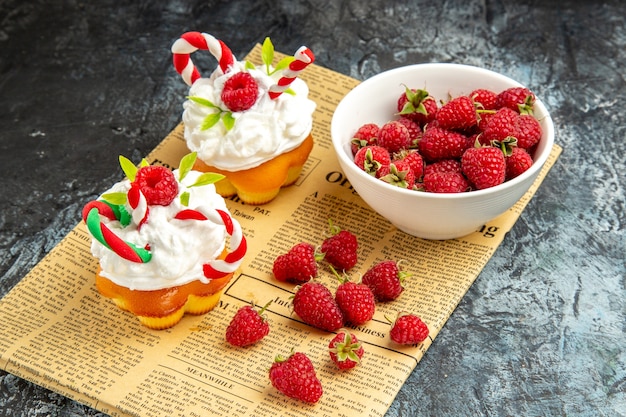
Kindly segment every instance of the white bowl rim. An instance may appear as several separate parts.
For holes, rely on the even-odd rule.
[[[535,107],[535,113],[542,115],[541,119],[544,123],[542,140],[546,141],[543,152],[538,155],[529,169],[520,175],[499,185],[485,189],[459,193],[437,193],[423,192],[397,187],[375,178],[355,166],[355,172],[364,178],[400,193],[408,195],[418,195],[422,198],[439,200],[480,198],[506,189],[513,188],[519,183],[524,182],[530,177],[537,175],[549,157],[554,143],[554,126],[549,112],[541,100],[536,96]],[[457,68],[461,70],[480,72],[518,86],[524,86],[517,81],[504,75],[488,69],[465,64],[447,63],[424,63],[422,64],[413,64],[388,70],[375,75],[361,82],[344,96],[337,106],[331,120],[331,139],[335,147],[337,156],[346,164],[354,164],[353,158],[346,153],[343,146],[345,139],[334,133],[337,128],[337,112],[348,97],[376,82],[379,78],[388,77],[398,73],[409,72],[418,68]]]

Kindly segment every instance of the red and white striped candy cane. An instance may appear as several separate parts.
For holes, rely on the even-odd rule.
[[[228,274],[234,272],[240,265],[247,250],[247,242],[242,232],[240,224],[235,220],[226,212],[219,209],[198,211],[200,210],[187,209],[178,213],[175,218],[181,220],[209,220],[215,223],[224,225],[227,232],[231,237],[229,245],[229,251],[223,260],[219,259],[210,261],[203,266],[203,270],[205,277],[201,277],[201,282],[207,283],[212,279],[222,278]],[[205,216],[204,212],[208,213]]]
[[[134,182],[127,194],[127,197],[129,205],[133,210],[131,216],[138,229],[147,221],[149,212],[149,208],[145,197],[141,191],[139,185],[138,187]]]
[[[298,49],[294,55],[295,60],[290,63],[288,67],[283,71],[282,76],[277,83],[271,86],[268,93],[271,99],[275,99],[281,95],[297,77],[299,73],[305,69],[310,64],[314,62],[315,58],[314,54],[308,47],[303,46]]]
[[[123,240],[101,222],[101,215],[111,220],[117,220],[114,210],[104,202],[98,201],[94,201],[87,204],[82,211],[83,218],[91,235],[103,245],[114,252],[119,256],[129,261],[137,263],[145,263],[150,261],[152,255],[149,248],[142,248]]]
[[[171,48],[173,56],[173,63],[176,70],[182,77],[186,84],[190,86],[201,76],[191,59],[189,55],[199,49],[204,50],[208,50],[218,61],[219,66],[225,74],[235,61],[232,51],[221,41],[209,34],[197,32],[185,32],[179,39],[175,41]]]

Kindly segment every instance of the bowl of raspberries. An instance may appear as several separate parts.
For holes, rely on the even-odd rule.
[[[331,122],[331,137],[339,163],[350,184],[366,203],[402,231],[421,238],[439,240],[461,237],[477,230],[512,207],[529,189],[549,156],[554,143],[554,128],[549,112],[532,90],[501,74],[482,68],[462,64],[430,63],[412,65],[389,70],[365,80],[348,93],[337,106]]]

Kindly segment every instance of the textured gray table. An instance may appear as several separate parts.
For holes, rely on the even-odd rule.
[[[626,416],[626,272],[625,267],[626,189],[626,78],[626,4],[621,0],[600,2],[559,0],[339,1],[268,0],[250,1],[100,1],[96,2],[0,0],[0,175],[2,186],[0,205],[0,296],[7,292],[77,223],[82,206],[120,178],[116,155],[123,154],[136,160],[150,151],[179,121],[185,87],[172,68],[168,47],[184,30],[206,31],[225,41],[239,58],[269,35],[280,51],[291,52],[304,43],[316,52],[318,64],[362,80],[388,68],[423,62],[452,62],[476,65],[499,71],[533,88],[551,110],[563,154],[532,201],[406,383],[389,411],[388,416]],[[98,412],[0,371],[0,414],[6,416],[102,416]],[[214,68],[209,58],[199,67]]]

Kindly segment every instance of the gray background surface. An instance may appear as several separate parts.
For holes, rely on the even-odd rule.
[[[547,105],[555,122],[556,140],[565,150],[536,195],[445,326],[392,405],[387,416],[626,416],[625,200],[626,52],[626,3],[620,0],[602,2],[565,0],[331,1],[278,0],[266,1],[144,1],[0,0],[0,297],[10,290],[79,220],[83,205],[121,178],[117,158],[120,153],[137,161],[155,147],[179,121],[186,87],[172,67],[169,45],[187,30],[205,31],[226,42],[238,58],[269,35],[278,50],[289,53],[305,43],[315,52],[317,64],[361,80],[393,67],[425,62],[451,62],[475,65],[498,71],[530,87]],[[96,411],[0,371],[0,416],[103,416]],[[193,58],[200,68],[215,68],[209,54]]]

